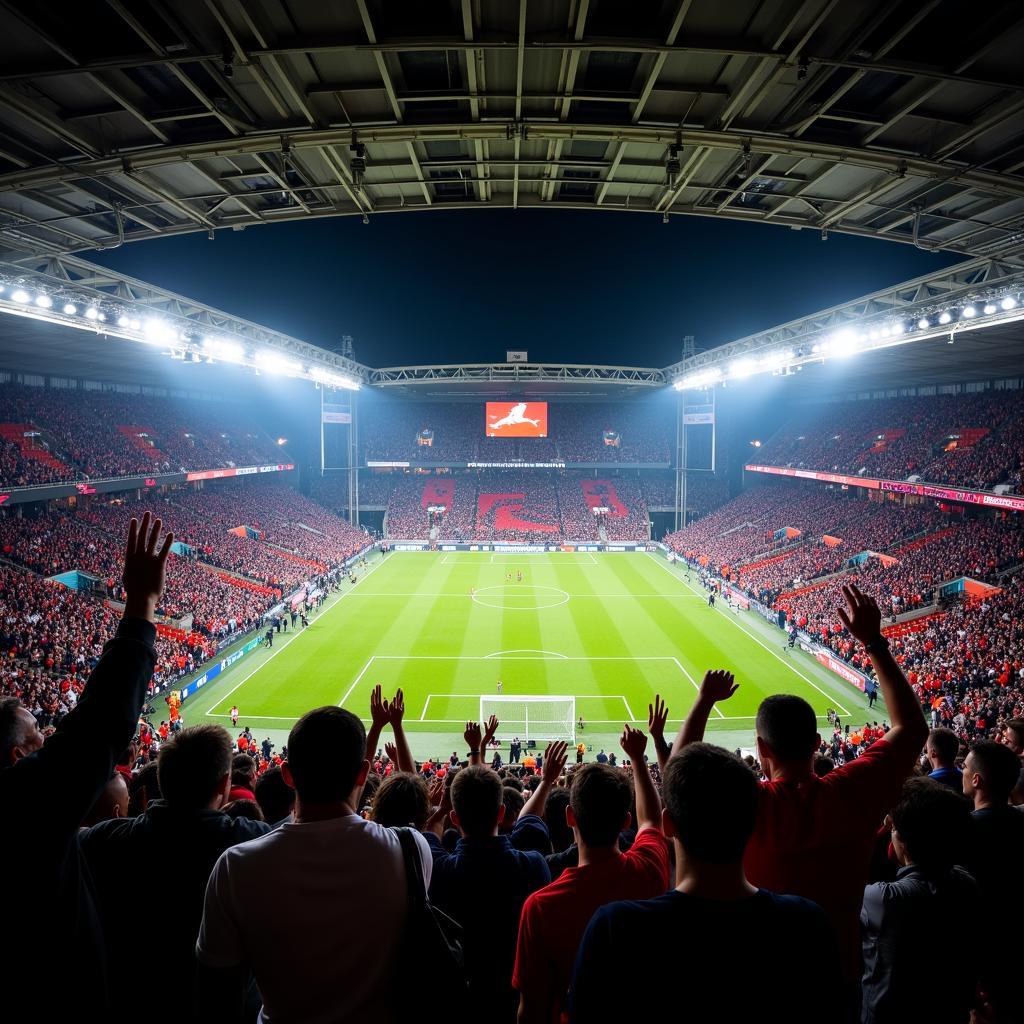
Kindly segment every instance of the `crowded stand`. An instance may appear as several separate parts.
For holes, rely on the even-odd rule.
[[[988,489],[1005,483],[1015,490],[1020,486],[1021,447],[1024,395],[1011,391],[893,398],[847,402],[843,407],[842,430],[835,432],[835,406],[812,406],[794,416],[758,453],[758,461],[769,465],[855,474],[900,480],[913,477],[932,482]]]
[[[281,449],[255,424],[247,410],[228,403],[202,403],[120,391],[76,390],[1,384],[0,393],[0,485],[32,484],[275,463],[281,458]],[[20,444],[27,434],[33,439],[30,447]]]
[[[1011,965],[1015,949],[995,926],[995,915],[1017,914],[1016,873],[1024,846],[1024,817],[1010,802],[1020,780],[1024,737],[1019,700],[992,698],[992,680],[1017,637],[1017,592],[989,603],[978,622],[956,621],[945,644],[964,664],[983,635],[994,645],[964,679],[930,688],[952,699],[931,720],[964,726],[964,758],[924,719],[917,692],[931,684],[910,648],[890,653],[882,641],[882,610],[857,587],[846,588],[840,619],[881,687],[889,722],[833,741],[834,760],[820,753],[816,712],[798,696],[768,696],[757,711],[757,761],[702,742],[708,720],[737,689],[731,672],[707,671],[696,694],[655,696],[644,728],[623,727],[621,766],[612,757],[569,765],[565,741],[486,766],[500,720],[465,723],[466,756],[414,761],[406,732],[404,695],[372,692],[366,722],[338,706],[311,710],[295,724],[281,753],[245,729],[237,740],[215,723],[156,733],[141,718],[154,665],[154,610],[175,567],[148,516],[130,531],[122,578],[126,601],[121,623],[100,653],[113,621],[94,633],[81,671],[55,704],[29,667],[0,702],[0,802],[17,827],[0,854],[12,887],[7,909],[22,926],[6,965],[24,982],[8,992],[8,1010],[20,1019],[39,1003],[40,948],[64,964],[64,983],[46,992],[47,1011],[64,1016],[87,1005],[122,1017],[148,993],[147,949],[123,944],[154,863],[174,862],[177,909],[161,931],[161,948],[183,981],[172,1004],[151,1010],[154,1019],[241,1020],[249,970],[264,1008],[285,1019],[406,1019],[422,996],[391,983],[409,958],[398,938],[405,931],[415,959],[431,934],[430,978],[454,1014],[485,1005],[488,1021],[626,1019],[636,1004],[622,977],[664,977],[681,965],[707,982],[688,991],[687,1004],[698,1019],[745,1019],[767,1000],[799,1024],[820,1020],[823,991],[839,1020],[905,1020],[909,999],[932,1018],[965,1024],[975,1008],[995,1024],[1016,1020]],[[944,918],[953,909],[975,924],[971,954],[936,992],[933,959],[896,954],[921,943],[925,922]],[[734,985],[735,958],[721,955],[736,933],[767,936],[790,956],[750,958],[744,986]],[[369,963],[335,923],[365,905],[382,937]],[[418,864],[431,904],[448,917],[426,922],[405,907],[407,858]],[[643,1006],[656,1018],[670,1017],[679,1005],[675,986],[652,986]],[[674,739],[664,729],[677,699],[693,704]],[[95,964],[122,964],[117,985],[106,987]],[[266,935],[290,935],[267,956]],[[486,919],[487,942],[468,940]],[[6,604],[4,622],[17,618],[17,605]],[[4,644],[24,641],[8,625]]]

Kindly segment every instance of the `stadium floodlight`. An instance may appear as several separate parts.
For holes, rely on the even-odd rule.
[[[486,722],[492,714],[497,716],[503,736],[508,740],[517,735],[525,741],[542,741],[565,740],[575,743],[576,735],[575,696],[528,695],[524,696],[495,695],[480,697],[480,721]]]
[[[231,339],[213,336],[203,337],[202,344],[203,351],[209,356],[226,362],[239,363],[244,360],[245,352],[243,345]]]
[[[993,315],[998,310],[995,304],[991,302],[987,302],[983,308],[984,315]]]
[[[52,299],[44,293],[41,293],[35,297],[35,304],[41,308],[47,309],[53,307]]]
[[[90,306],[85,313],[85,317],[90,320],[97,320],[100,315],[98,310],[94,307]]]
[[[63,312],[67,315],[75,315],[77,312],[77,306],[73,303],[68,302],[64,304],[63,308]]]
[[[1009,311],[1015,307],[1017,303],[1014,297],[1008,295],[1003,298],[1000,303],[1001,308],[1005,311]]]
[[[930,322],[926,317],[922,317],[918,322],[917,327],[922,330],[926,330],[930,326]]]
[[[165,321],[154,318],[146,319],[144,329],[144,333],[147,340],[156,343],[171,342],[175,340],[177,333],[172,325]]]
[[[975,316],[977,312],[975,305],[968,305],[962,309],[962,316],[965,318],[970,318]]]
[[[302,368],[300,364],[288,359],[279,352],[267,349],[256,353],[256,361],[260,369],[267,372],[292,376],[301,373]]]
[[[314,366],[309,368],[309,373],[312,379],[316,382],[330,387],[351,390],[360,390],[360,383],[348,377],[331,372],[322,367]]]
[[[130,326],[130,321],[128,317],[121,315],[117,321],[117,326],[126,329]]]
[[[951,320],[951,314],[947,311],[943,311],[939,317],[939,324],[948,324]]]
[[[12,301],[23,304],[27,304],[30,300],[30,294],[25,290],[20,288],[11,293],[11,297]]]
[[[753,359],[747,358],[742,358],[734,361],[730,364],[729,371],[729,377],[737,380],[747,378],[757,370],[757,364]]]

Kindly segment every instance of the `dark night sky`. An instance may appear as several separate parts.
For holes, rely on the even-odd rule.
[[[833,234],[824,243],[815,232],[702,218],[675,218],[666,226],[656,217],[636,214],[546,210],[425,212],[375,216],[367,226],[352,217],[218,232],[214,241],[201,234],[131,244],[115,251],[85,254],[87,258],[317,344],[333,347],[344,333],[354,336],[357,359],[371,365],[503,360],[506,348],[526,348],[532,360],[662,366],[679,359],[682,336],[692,334],[703,349],[957,262],[957,257],[930,255],[905,245]]]

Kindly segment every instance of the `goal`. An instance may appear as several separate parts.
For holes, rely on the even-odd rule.
[[[531,696],[491,695],[480,697],[480,719],[483,724],[493,714],[499,719],[501,735],[507,739],[517,735],[522,739],[543,741],[564,740],[575,742],[575,698],[571,696]]]

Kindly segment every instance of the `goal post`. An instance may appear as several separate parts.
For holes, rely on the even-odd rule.
[[[480,720],[484,724],[491,715],[498,717],[500,734],[507,742],[516,735],[525,741],[532,740],[544,741],[565,740],[575,743],[576,712],[574,696],[527,695],[523,696],[503,695],[480,696]]]

